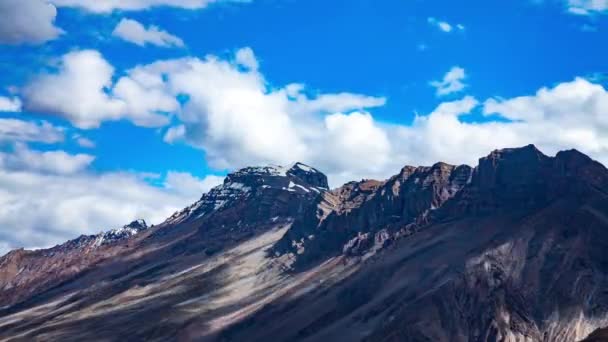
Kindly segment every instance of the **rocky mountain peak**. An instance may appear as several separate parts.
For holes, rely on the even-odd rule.
[[[122,228],[129,228],[139,230],[139,231],[147,229],[148,227],[147,223],[142,219],[137,219],[126,225]]]
[[[281,203],[288,203],[290,198],[307,197],[313,197],[328,190],[327,177],[319,171],[302,163],[296,163],[290,168],[279,166],[269,166],[247,167],[238,170],[227,175],[223,183],[203,195],[199,201],[170,217],[167,222],[172,224],[201,218],[210,214],[241,206],[246,202],[256,201],[254,205],[249,206],[249,209],[266,205],[277,206]],[[284,211],[266,208],[265,212],[273,213],[279,215]]]
[[[480,188],[488,188],[510,184],[533,182],[546,164],[550,158],[545,155],[533,145],[529,145],[519,148],[511,148],[492,151],[487,157],[479,159],[479,163],[474,176],[474,181]]]
[[[326,175],[314,168],[300,162],[296,162],[287,172],[287,174],[298,178],[310,185],[322,189],[329,189],[328,181]]]
[[[273,253],[281,255],[287,253],[297,254],[294,268],[312,263],[324,257],[338,252],[364,254],[371,250],[377,250],[398,236],[411,233],[412,225],[425,222],[430,213],[440,207],[470,182],[472,167],[464,165],[457,166],[439,162],[431,166],[405,166],[399,173],[386,181],[364,180],[357,182],[350,182],[341,187],[325,193],[317,201],[316,206],[312,206],[302,219],[295,221],[290,230],[275,246]]]

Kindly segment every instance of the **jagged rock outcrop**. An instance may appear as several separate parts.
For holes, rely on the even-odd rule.
[[[338,257],[356,269],[350,277],[337,285],[295,297],[287,297],[226,332],[226,340],[237,340],[245,336],[262,340],[271,336],[278,340],[339,341],[575,341],[583,339],[596,329],[608,325],[608,259],[606,252],[608,246],[608,169],[577,151],[560,152],[556,157],[545,156],[532,145],[521,148],[493,151],[472,172],[471,179],[421,220],[416,220],[414,233],[396,239],[366,262],[353,264],[346,253]],[[370,233],[355,232],[356,237],[345,244],[345,250],[355,247],[360,249],[361,237]],[[283,318],[270,324],[265,322],[278,316]],[[371,246],[383,240],[376,235]]]
[[[479,166],[475,168],[470,186],[456,196],[456,200],[450,202],[448,206],[439,212],[445,216],[492,214],[499,210],[522,210],[538,208],[566,195],[577,197],[584,197],[596,191],[608,192],[608,178],[604,166],[585,155],[575,150],[559,152],[555,157],[548,157],[531,144],[522,148],[498,150],[479,160]]]
[[[419,226],[427,223],[429,214],[455,195],[469,182],[473,169],[467,165],[455,166],[442,163],[438,163],[430,167],[417,167],[405,166],[400,173],[383,182],[368,180],[348,183],[342,187],[324,194],[302,219],[296,222],[272,252],[279,255],[289,253],[296,254],[295,268],[321,260],[326,257],[346,253],[363,255],[368,251],[375,251],[398,237],[412,233]]]

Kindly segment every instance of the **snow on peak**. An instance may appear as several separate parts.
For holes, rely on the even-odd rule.
[[[104,233],[103,232],[97,235],[95,241],[94,246],[98,247],[99,246],[122,240],[128,238],[148,229],[146,222],[142,219],[137,219],[139,220],[134,221],[129,224],[124,226],[121,228],[113,229]]]
[[[315,173],[319,172],[315,169],[305,164],[298,162],[294,164],[292,168],[297,168],[301,170],[307,172]]]
[[[176,224],[206,216],[214,212],[230,207],[232,203],[254,196],[260,196],[267,191],[283,190],[300,194],[319,193],[328,189],[327,178],[322,173],[307,165],[298,162],[293,164],[290,168],[276,165],[247,167],[238,170],[227,175],[223,183],[202,195],[200,200],[188,207],[175,213],[165,221],[170,224]]]
[[[248,175],[271,176],[286,176],[287,171],[289,171],[285,167],[277,165],[270,165],[268,166],[264,166],[246,167],[239,170],[229,175],[228,178]]]

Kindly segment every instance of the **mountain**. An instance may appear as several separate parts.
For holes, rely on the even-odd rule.
[[[75,340],[318,341],[560,341],[601,340],[608,321],[608,169],[576,150],[564,151],[550,158],[531,145],[520,148],[498,150],[480,159],[476,168],[438,163],[429,167],[406,166],[388,181],[364,180],[330,190],[324,174],[299,162],[290,167],[251,167],[234,172],[197,202],[151,228],[138,221],[113,232],[81,238],[47,250],[32,251],[16,250],[0,259],[0,340]]]
[[[127,242],[130,238],[148,229],[147,223],[143,220],[137,220],[123,227],[94,235],[82,235],[75,239],[49,249],[36,251],[16,250],[9,253],[0,259],[0,288],[4,291],[0,291],[0,304],[12,304],[45,288],[70,275],[83,271],[103,258],[119,252],[127,246]]]

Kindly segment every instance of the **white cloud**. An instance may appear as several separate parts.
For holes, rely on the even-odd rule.
[[[440,160],[452,163],[468,163],[475,166],[478,158],[497,148],[520,146],[533,143],[546,153],[553,154],[560,150],[575,148],[606,164],[608,163],[608,137],[607,133],[608,121],[604,115],[608,110],[608,93],[601,85],[593,84],[586,80],[578,78],[570,82],[564,82],[553,88],[542,88],[536,94],[508,99],[487,99],[481,108],[485,115],[497,114],[510,121],[467,122],[461,118],[479,106],[477,99],[466,97],[458,101],[443,103],[429,115],[417,117],[412,126],[393,126],[389,128],[390,141],[400,148],[394,148],[394,158],[414,165],[431,163]]]
[[[225,176],[208,175],[202,180],[188,173],[183,172],[169,171],[166,176],[164,186],[167,189],[172,190],[191,197],[200,197],[202,193],[206,193],[214,187],[223,183]]]
[[[80,147],[87,148],[95,148],[96,145],[95,142],[85,137],[79,135],[75,135],[73,138]]]
[[[44,0],[2,0],[0,3],[0,12],[2,15],[0,22],[0,44],[40,44],[58,37],[63,31],[54,25],[57,12],[56,7]]]
[[[119,119],[124,104],[120,101],[112,98],[107,94],[106,90],[111,84],[114,69],[97,51],[87,50],[86,51],[72,52],[62,56],[61,64],[57,73],[41,75],[26,87],[24,91],[26,108],[30,110],[54,113],[63,115],[78,127],[87,128],[98,126],[101,119]]]
[[[95,234],[102,230],[119,227],[137,218],[144,218],[150,223],[160,223],[174,212],[181,209],[197,200],[201,194],[218,181],[217,175],[202,180],[184,173],[171,173],[166,177],[165,186],[158,187],[149,185],[144,179],[144,174],[118,172],[95,173],[85,167],[83,158],[60,151],[42,152],[31,150],[21,145],[22,150],[11,153],[3,153],[0,158],[0,228],[0,255],[13,248],[24,247],[29,248],[51,246],[76,237],[81,234]],[[74,165],[70,172],[49,172],[49,169],[68,171],[65,163]]]
[[[80,172],[88,167],[96,157],[86,154],[81,154],[71,155],[63,151],[50,151],[42,152],[31,150],[24,144],[18,143],[14,147],[12,153],[0,152],[0,168],[5,170],[20,171],[24,170],[42,172],[52,174],[68,175]]]
[[[452,29],[452,25],[444,21],[441,21],[433,17],[429,17],[428,19],[427,17],[427,22],[432,25],[435,26],[444,32],[451,32],[453,28]]]
[[[568,11],[573,14],[581,15],[585,15],[600,14],[608,11],[608,0],[565,0],[567,5]]]
[[[434,17],[429,17],[428,16],[427,21],[430,25],[434,26],[440,30],[441,31],[446,33],[450,33],[456,29],[460,31],[462,31],[465,29],[464,25],[460,24],[453,25],[445,21],[440,20]]]
[[[282,88],[270,88],[257,68],[257,61],[251,50],[244,50],[236,53],[235,61],[221,60],[214,56],[209,56],[203,60],[194,58],[159,62],[134,69],[133,73],[163,74],[173,94],[185,94],[189,99],[177,116],[180,122],[165,133],[165,142],[183,141],[204,150],[211,166],[221,169],[232,169],[247,165],[272,163],[285,164],[299,159],[321,167],[326,166],[329,172],[333,171],[333,165],[321,143],[331,138],[339,143],[348,142],[352,137],[349,132],[331,131],[332,125],[326,125],[324,115],[345,112],[345,124],[353,120],[354,127],[365,127],[357,124],[364,121],[366,114],[346,115],[352,111],[384,105],[386,99],[349,93],[307,95],[302,84],[290,84]],[[369,170],[371,166],[355,162],[355,151],[351,151],[353,167]],[[357,147],[375,146],[380,142],[362,139],[358,143]],[[341,160],[347,160],[346,156],[340,155]],[[340,134],[345,135],[344,140],[340,140]],[[241,68],[244,63],[248,65],[246,69]],[[244,62],[242,56],[248,56]]]
[[[102,13],[106,13],[118,10],[129,11],[144,10],[149,8],[162,6],[189,9],[202,9],[213,3],[226,2],[249,2],[252,0],[50,0],[54,5],[61,7],[69,7],[80,8],[91,12]]]
[[[239,49],[236,53],[235,58],[236,63],[245,67],[253,70],[257,70],[259,66],[257,59],[252,49],[248,47]]]
[[[302,155],[293,154],[294,158],[302,157],[307,162],[327,172],[334,187],[345,181],[370,177],[383,179],[393,174],[404,165],[428,165],[441,161],[457,164],[465,163],[476,165],[478,158],[497,148],[520,146],[534,143],[547,153],[552,154],[564,149],[576,148],[608,164],[608,136],[606,136],[608,121],[602,114],[608,112],[608,92],[601,86],[582,79],[577,79],[551,88],[542,88],[535,95],[506,99],[490,99],[481,104],[475,97],[468,96],[456,101],[442,103],[428,115],[417,116],[412,125],[380,124],[369,113],[355,112],[348,114],[335,113],[323,116],[322,121],[302,121],[292,118],[294,131],[308,152]],[[497,114],[508,120],[473,122],[465,118],[477,108],[487,115]],[[275,162],[284,163],[279,158]],[[251,163],[256,164],[254,157]]]
[[[319,141],[319,145],[314,147],[317,152],[316,161],[332,172],[332,181],[341,183],[362,178],[362,175],[376,175],[384,173],[391,164],[392,147],[387,132],[375,123],[373,117],[368,113],[354,112],[347,115],[339,113],[328,115],[324,120],[326,132],[324,138]]]
[[[10,98],[2,96],[0,96],[0,112],[20,112],[21,110],[22,104],[20,99],[15,97],[14,98]]]
[[[27,121],[18,119],[4,118],[0,118],[0,142],[39,142],[51,144],[60,142],[64,140],[64,133],[65,129],[60,127],[55,126],[45,121]]]
[[[186,137],[186,129],[185,125],[182,124],[168,128],[164,135],[163,140],[164,142],[172,144],[178,142]]]
[[[153,108],[163,107],[163,102],[156,103],[153,99],[166,99],[170,105],[179,94],[189,99],[176,111],[175,124],[165,131],[164,140],[170,143],[183,142],[204,150],[210,166],[220,169],[234,169],[247,165],[272,164],[287,164],[297,160],[306,162],[327,172],[334,186],[346,180],[368,177],[384,178],[401,168],[406,161],[413,164],[430,163],[440,160],[456,163],[470,162],[494,148],[522,145],[535,142],[552,150],[556,147],[581,146],[581,141],[598,142],[593,136],[602,132],[596,130],[592,133],[566,125],[555,131],[563,133],[546,144],[544,127],[555,127],[554,118],[533,121],[534,116],[548,109],[540,104],[574,96],[578,92],[603,94],[603,88],[581,80],[563,84],[567,91],[560,88],[542,90],[531,99],[489,100],[483,105],[486,111],[500,111],[504,117],[518,122],[499,122],[471,123],[461,120],[462,116],[478,106],[477,99],[466,97],[460,101],[445,103],[428,115],[418,117],[412,126],[382,124],[375,121],[369,110],[385,104],[385,98],[346,93],[328,94],[313,94],[302,84],[294,83],[281,87],[270,87],[259,69],[259,64],[250,48],[237,52],[232,60],[209,56],[203,59],[189,58],[160,61],[134,68],[104,93],[110,99],[119,98],[130,106],[130,113],[147,113]],[[453,67],[441,81],[433,82],[439,96],[460,91],[465,87],[463,80],[466,76],[463,68]],[[601,108],[601,101],[592,102],[558,103],[566,112],[589,115],[593,106]],[[515,117],[516,113],[524,113],[526,119]],[[594,103],[590,108],[582,108],[584,103]],[[557,94],[552,97],[543,96],[544,92]],[[590,142],[583,151],[588,151],[593,146]],[[141,94],[130,89],[145,89]],[[156,96],[145,96],[156,91]],[[148,101],[136,101],[145,97]]]
[[[167,96],[158,86],[161,82],[143,75],[135,75],[130,78],[121,78],[112,90],[112,79],[115,69],[95,50],[83,50],[69,53],[63,56],[58,70],[54,73],[43,74],[35,79],[23,89],[25,107],[29,110],[54,114],[64,117],[80,128],[96,128],[104,121],[126,119],[130,120],[138,125],[148,127],[156,127],[164,125],[168,122],[168,117],[158,112],[171,112],[178,108],[178,104],[175,98]]]
[[[321,94],[310,100],[306,95],[296,92],[288,96],[295,99],[295,102],[291,109],[297,113],[313,113],[317,112],[322,113],[332,113],[346,111],[359,108],[367,108],[380,107],[385,105],[386,99],[382,97],[375,97],[349,93],[327,94]]]
[[[139,96],[130,88],[158,91],[157,98],[185,95],[188,99],[176,112],[175,125],[166,131],[165,140],[173,143],[182,141],[204,150],[211,167],[234,169],[244,165],[285,164],[298,160],[315,166],[327,173],[334,187],[348,180],[367,178],[383,179],[395,173],[404,165],[429,165],[439,161],[475,165],[478,158],[497,148],[520,146],[533,143],[549,154],[565,149],[576,148],[608,164],[608,92],[602,86],[581,78],[549,88],[541,88],[535,94],[507,99],[493,98],[481,102],[471,96],[438,105],[430,114],[417,116],[412,125],[379,123],[371,114],[372,108],[383,105],[386,99],[348,93],[311,95],[304,85],[295,82],[282,87],[271,87],[259,70],[256,56],[252,52],[245,62],[235,57],[225,60],[212,56],[161,61],[132,69],[112,87],[106,87],[104,101],[119,99],[126,105]],[[87,167],[92,160],[67,154],[32,151],[22,147],[14,152],[3,154],[0,170],[0,227],[28,227],[13,238],[0,236],[0,242],[14,246],[25,241],[39,247],[49,241],[61,241],[77,234],[119,225],[141,216],[157,222],[195,200],[203,191],[222,180],[214,175],[203,180],[178,172],[168,172],[160,188],[148,185],[140,175],[120,173],[92,173]],[[132,112],[145,112],[159,104],[153,102],[130,106]],[[448,83],[462,80],[463,72],[444,78],[442,88],[455,88]],[[477,122],[468,120],[465,116],[477,111],[488,116],[488,121]],[[503,119],[497,122],[489,115],[500,115]],[[18,138],[27,142],[31,133]]]
[[[459,92],[463,90],[467,86],[462,82],[466,77],[465,71],[462,67],[454,66],[446,73],[441,81],[434,81],[430,82],[430,85],[436,88],[436,95],[441,96]]]
[[[132,43],[141,46],[148,44],[164,47],[184,47],[184,42],[180,38],[165,31],[153,25],[146,28],[140,23],[138,21],[130,19],[122,19],[117,25],[114,30],[112,35]]]
[[[297,82],[282,87],[270,86],[259,69],[259,64],[252,51],[237,53],[233,57],[224,59],[210,55],[203,59],[189,58],[159,61],[132,69],[113,86],[105,91],[106,100],[120,99],[131,112],[145,113],[164,105],[153,99],[165,99],[171,104],[178,95],[187,100],[175,109],[174,125],[165,129],[164,141],[171,143],[183,142],[205,151],[207,161],[211,167],[219,169],[235,169],[246,165],[285,164],[295,161],[303,161],[326,172],[333,186],[347,180],[373,177],[386,178],[406,164],[431,164],[440,160],[453,163],[476,163],[476,159],[494,149],[535,143],[550,153],[561,149],[575,147],[603,161],[608,161],[606,129],[607,120],[600,114],[608,111],[606,92],[601,86],[582,79],[563,83],[553,88],[543,88],[534,95],[508,99],[488,99],[480,107],[478,99],[471,97],[441,104],[431,114],[418,116],[412,125],[377,123],[372,114],[372,108],[384,105],[385,98],[348,93],[327,94],[314,92]],[[462,81],[466,75],[461,68],[453,67],[442,80],[434,83],[440,95],[461,91],[465,86]],[[463,117],[477,108],[488,115],[495,111],[506,120],[496,121],[489,117],[487,122],[471,122]],[[140,95],[130,89],[145,89]],[[148,101],[135,101],[141,97]]]

